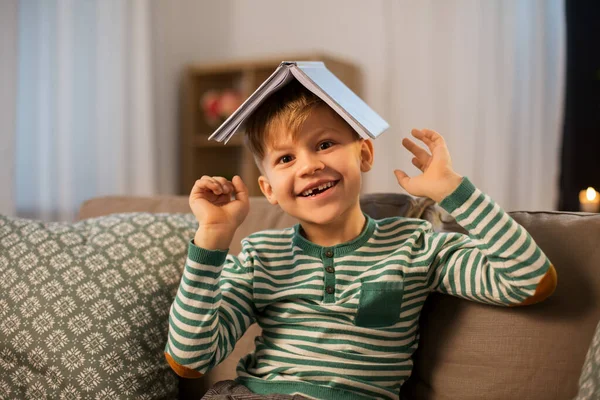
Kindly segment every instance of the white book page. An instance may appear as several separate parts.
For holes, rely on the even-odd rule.
[[[254,93],[246,99],[238,109],[225,120],[209,138],[209,140],[215,140],[220,142],[225,141],[225,143],[229,140],[241,125],[244,120],[271,94],[282,86],[288,83],[293,77],[290,71],[290,66],[282,64],[276,70],[268,79],[264,81]]]

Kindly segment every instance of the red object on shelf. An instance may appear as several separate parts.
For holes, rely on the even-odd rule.
[[[218,126],[238,108],[243,102],[241,93],[232,89],[226,89],[222,91],[211,90],[204,93],[201,100],[201,106],[207,123],[211,126]]]

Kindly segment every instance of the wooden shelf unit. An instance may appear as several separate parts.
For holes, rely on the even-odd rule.
[[[185,69],[181,89],[181,107],[179,174],[179,194],[188,195],[195,181],[204,175],[221,176],[230,179],[235,175],[240,175],[248,187],[250,196],[262,195],[257,181],[260,174],[251,154],[244,144],[243,132],[237,132],[226,145],[207,139],[216,128],[206,123],[200,104],[203,94],[209,90],[238,89],[246,99],[265,80],[269,77],[283,60],[323,61],[329,69],[353,91],[361,97],[361,79],[358,67],[340,59],[322,54],[303,54],[287,57],[197,65],[190,65]]]

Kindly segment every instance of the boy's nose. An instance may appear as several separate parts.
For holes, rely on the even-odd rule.
[[[307,156],[302,160],[303,164],[299,172],[301,176],[306,175],[311,175],[320,170],[324,169],[324,164],[318,157],[314,156]]]

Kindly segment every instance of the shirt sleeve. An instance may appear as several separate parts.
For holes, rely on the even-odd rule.
[[[437,248],[431,271],[432,290],[486,303],[509,306],[531,304],[542,300],[550,295],[556,287],[556,271],[549,260],[526,230],[501,209],[492,199],[473,186],[468,178],[464,178],[458,188],[450,195],[440,202],[440,206],[448,212],[469,234],[425,232],[425,240]]]
[[[238,256],[228,255],[226,251],[202,249],[190,243],[184,270],[178,291],[170,310],[168,339],[165,350],[166,359],[177,374],[184,377],[193,378],[201,376],[224,360],[233,350],[237,341],[255,321],[256,311],[253,300],[253,279],[254,271],[250,245],[247,241],[242,241],[242,250]]]

